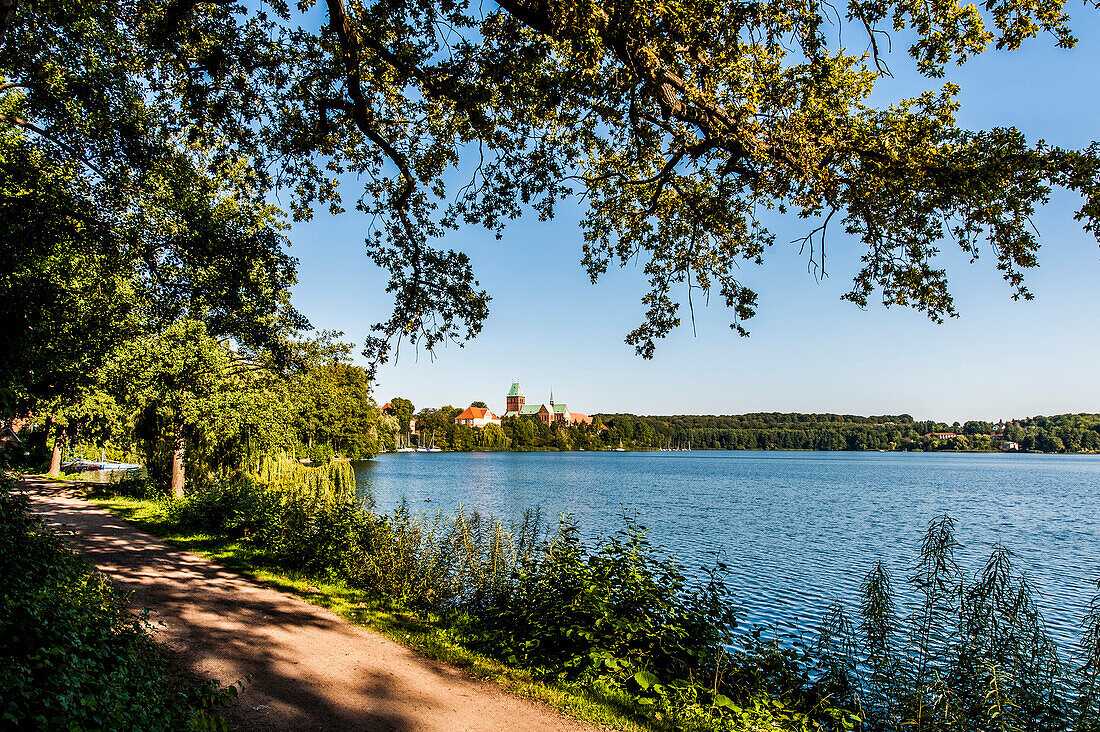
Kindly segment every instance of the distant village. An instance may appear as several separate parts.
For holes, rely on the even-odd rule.
[[[475,428],[482,428],[491,424],[500,426],[503,419],[529,418],[534,419],[544,425],[592,425],[593,419],[588,414],[570,410],[565,403],[556,403],[551,389],[548,403],[527,404],[525,395],[518,381],[514,381],[505,398],[505,405],[502,415],[498,416],[489,407],[470,406],[454,418],[454,424]],[[396,410],[388,401],[382,408],[384,414],[395,414]],[[408,426],[409,433],[417,434],[417,420],[412,418]]]

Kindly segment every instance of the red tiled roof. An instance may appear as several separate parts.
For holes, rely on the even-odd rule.
[[[485,419],[487,414],[490,419],[495,419],[497,418],[488,408],[472,407],[468,407],[460,414],[455,418],[460,420],[465,419]]]

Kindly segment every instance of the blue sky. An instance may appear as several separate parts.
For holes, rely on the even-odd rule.
[[[485,230],[470,228],[448,235],[446,246],[470,253],[480,283],[492,294],[491,315],[480,337],[461,348],[450,344],[430,354],[403,349],[398,359],[380,369],[375,393],[381,403],[394,396],[409,397],[418,408],[483,400],[499,411],[512,378],[519,379],[530,401],[546,399],[552,387],[556,400],[577,411],[664,414],[782,411],[910,415],[947,421],[1075,412],[1100,412],[1100,316],[1100,247],[1072,218],[1079,199],[1056,190],[1051,202],[1034,218],[1041,235],[1040,267],[1027,274],[1033,302],[1013,302],[990,254],[971,266],[962,254],[945,247],[943,256],[961,317],[939,326],[911,310],[870,305],[866,311],[839,299],[848,288],[862,253],[858,243],[835,230],[829,244],[830,277],[819,282],[811,276],[791,240],[805,232],[805,222],[792,219],[772,221],[776,239],[762,266],[744,265],[742,281],[759,292],[758,316],[746,323],[752,336],[742,339],[728,329],[729,313],[720,303],[696,308],[695,335],[683,309],[685,325],[660,344],[653,361],[640,360],[622,338],[641,321],[645,280],[639,264],[611,271],[593,287],[581,268],[580,209],[564,207],[556,221],[541,224],[534,216],[512,223],[499,242]],[[1075,50],[1057,49],[1049,38],[1036,38],[1014,53],[987,52],[948,75],[962,86],[960,124],[967,127],[1017,126],[1029,139],[1080,148],[1095,140],[1100,100],[1100,16],[1074,6],[1074,28],[1081,42]],[[317,328],[342,330],[359,347],[373,322],[385,319],[391,310],[383,275],[362,253],[367,221],[352,212],[294,226],[291,252],[301,261],[295,303]],[[891,67],[898,78],[881,81],[873,100],[880,103],[939,87],[940,81],[919,78],[896,38]]]

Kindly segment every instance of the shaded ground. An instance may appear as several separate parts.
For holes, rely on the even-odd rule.
[[[248,579],[194,554],[170,546],[85,501],[65,484],[27,478],[22,485],[31,497],[31,508],[54,524],[64,524],[75,532],[72,541],[83,554],[132,596],[132,606],[149,608],[157,639],[168,646],[186,673],[227,683],[252,677],[228,715],[245,730],[355,730],[389,732],[484,730],[544,730],[578,732],[593,729],[541,705],[508,695],[496,685],[477,681],[452,668],[432,662],[378,634],[356,626],[327,611]]]

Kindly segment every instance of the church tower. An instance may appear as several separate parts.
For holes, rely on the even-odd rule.
[[[506,412],[518,412],[525,404],[525,397],[521,389],[518,381],[514,381],[506,397]]]

